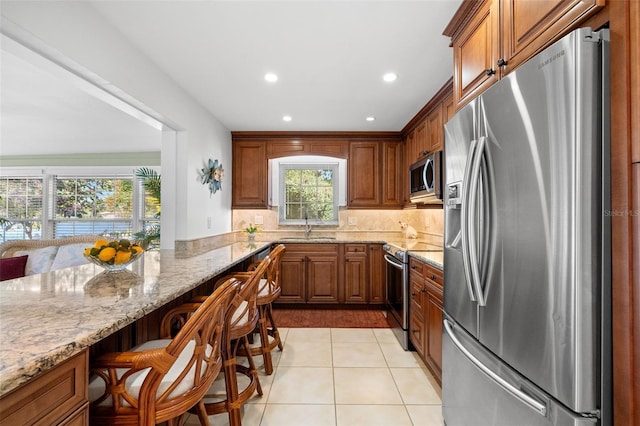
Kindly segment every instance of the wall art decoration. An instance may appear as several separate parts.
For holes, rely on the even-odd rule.
[[[224,170],[221,163],[219,163],[217,159],[213,160],[209,159],[208,163],[205,167],[201,169],[202,173],[201,179],[203,185],[208,185],[210,191],[210,195],[215,193],[222,188],[221,184],[224,176]]]

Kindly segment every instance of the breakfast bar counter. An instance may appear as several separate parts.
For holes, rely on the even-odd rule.
[[[269,247],[270,243],[254,243],[238,242],[195,255],[181,256],[176,251],[168,250],[146,252],[143,257],[132,264],[126,272],[105,273],[101,267],[90,264],[2,282],[0,290],[0,396],[4,396],[44,372],[80,353],[103,339],[185,294]]]

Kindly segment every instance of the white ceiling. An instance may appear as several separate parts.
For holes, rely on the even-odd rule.
[[[148,1],[91,1],[96,9],[135,46],[232,131],[264,130],[355,131],[399,131],[410,120],[452,75],[453,63],[449,41],[442,32],[462,0],[316,1],[297,0],[281,1],[211,1],[152,0]],[[62,90],[62,84],[52,84],[45,73],[26,64],[2,50],[2,156],[17,153],[31,140],[32,123],[37,122],[40,129],[38,140],[55,151],[85,152],[87,145],[101,147],[102,138],[91,144],[85,142],[91,136],[84,132],[96,129],[106,138],[111,130],[120,133],[115,140],[126,140],[123,132],[157,135],[157,131],[144,124],[132,122],[131,117],[108,106],[87,105],[88,99],[50,91],[52,86]],[[398,73],[398,80],[392,83],[384,83],[381,75],[390,71]],[[263,78],[266,72],[278,73],[278,83],[268,83]],[[294,118],[289,124],[281,120],[286,113]],[[366,116],[376,116],[375,122],[364,121]],[[30,83],[22,79],[28,77],[42,82]],[[125,121],[115,125],[116,115]],[[53,101],[57,96],[65,102]]]

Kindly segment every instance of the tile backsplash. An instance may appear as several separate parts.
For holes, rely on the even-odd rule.
[[[420,237],[427,236],[442,237],[444,233],[444,217],[442,209],[377,210],[352,210],[340,209],[339,214],[339,226],[322,227],[323,230],[339,232],[358,231],[370,232],[374,231],[401,231],[399,221],[406,222],[418,231]],[[247,210],[233,210],[233,231],[240,231],[250,223],[254,224],[258,223],[261,228],[266,231],[279,231],[283,232],[300,230],[301,226],[279,226],[278,221],[278,213],[277,208],[271,209]]]

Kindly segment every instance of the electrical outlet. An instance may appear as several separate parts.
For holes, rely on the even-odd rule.
[[[357,218],[355,217],[349,217],[348,220],[348,225],[357,225]]]
[[[263,216],[261,215],[255,215],[254,221],[256,225],[262,225],[264,223],[263,220]]]
[[[212,219],[212,217],[211,216],[207,216],[207,229],[211,229]]]

